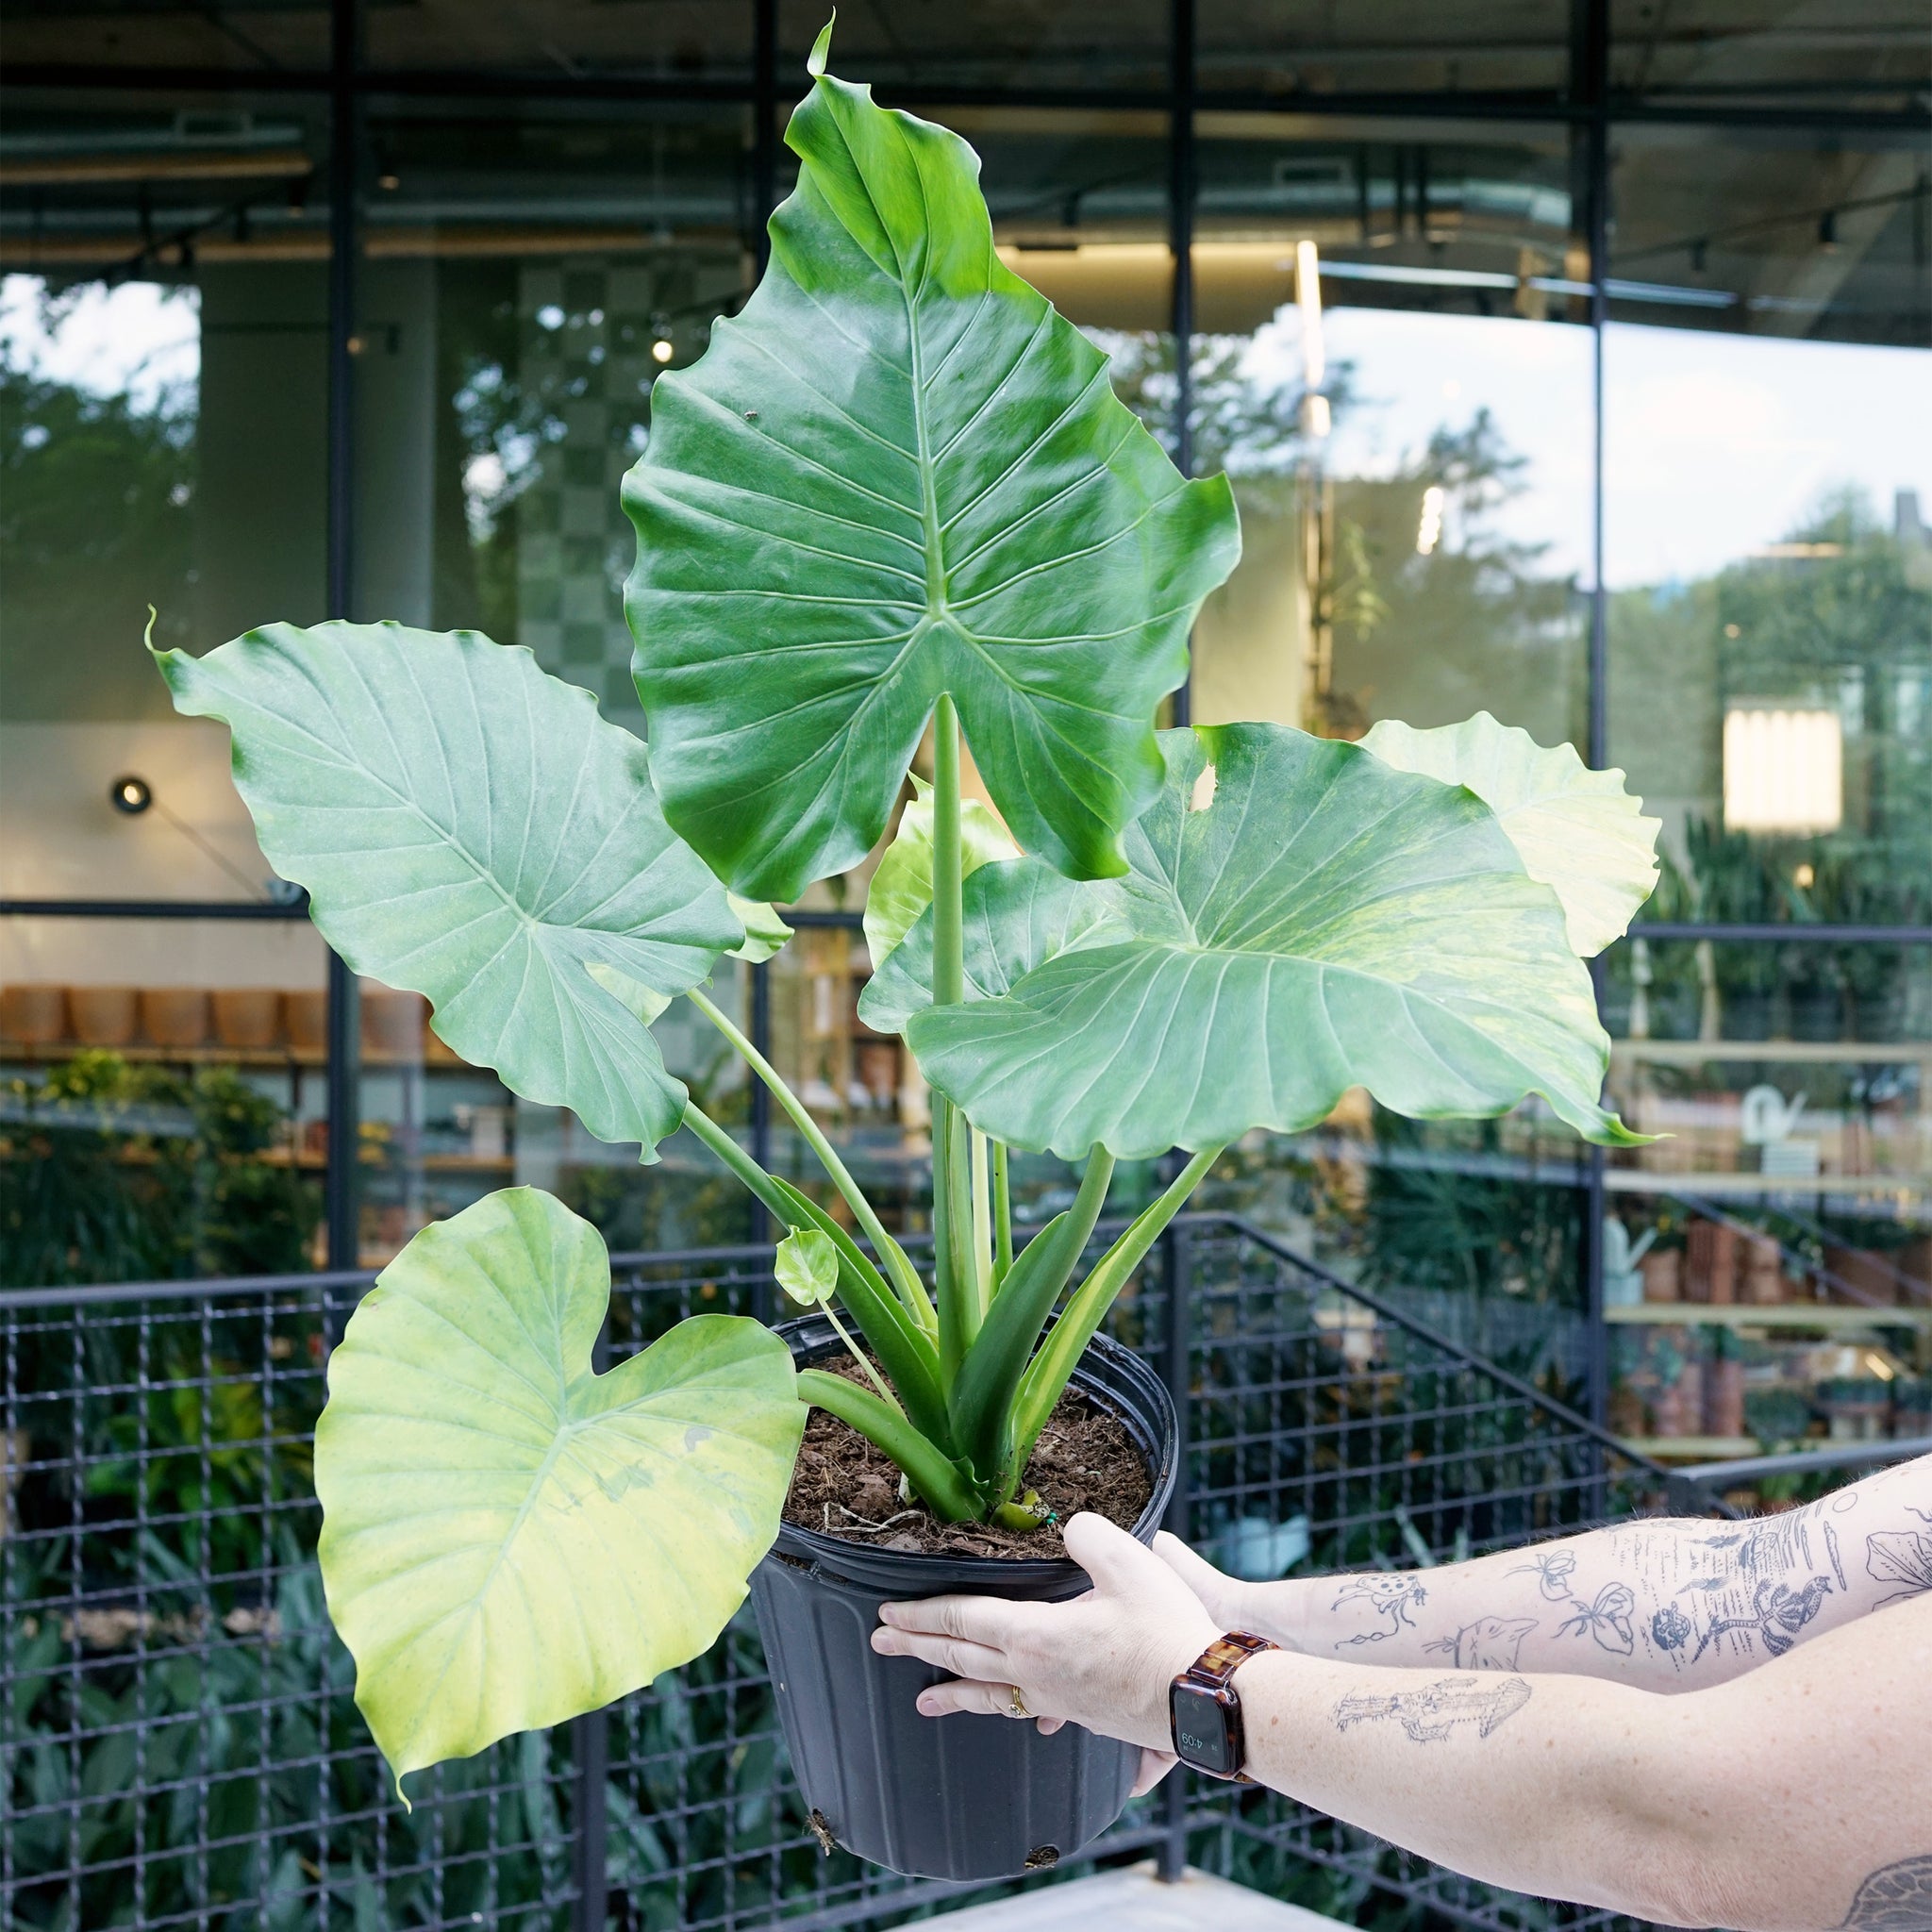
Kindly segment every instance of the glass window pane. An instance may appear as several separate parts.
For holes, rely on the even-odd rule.
[[[0,1287],[291,1272],[325,1265],[321,1238],[326,1147],[325,949],[308,920],[136,920],[7,916],[0,920]]]
[[[371,6],[365,10],[365,58],[378,72],[491,70],[540,76],[553,82],[622,76],[699,79],[745,77],[751,66],[752,0],[414,0],[414,5]]]
[[[1932,548],[1922,508],[1932,504],[1932,356],[1924,345],[1932,272],[1910,257],[1910,204],[1848,216],[1829,246],[1820,237],[1817,205],[1861,183],[1875,196],[1906,157],[1628,142],[1618,172],[1618,274],[1674,275],[1680,289],[1721,282],[1724,310],[1622,305],[1606,340],[1606,577],[1611,591],[1610,755],[1662,816],[1671,868],[1654,909],[1661,917],[1863,924],[1925,921],[1932,908]],[[1699,268],[1652,238],[1695,230],[1732,237]]]
[[[1932,71],[1932,37],[1921,8],[1885,5],[1851,9],[1798,10],[1773,0],[1693,0],[1666,5],[1659,0],[1610,0],[1611,79],[1616,89],[1652,99],[1721,108],[1777,104],[1797,111],[1826,107],[1908,110],[1919,104]]]
[[[892,83],[965,88],[1165,89],[1173,43],[1169,0],[1118,0],[1110,6],[1076,0],[1043,6],[1036,0],[983,0],[970,8],[937,8],[922,0],[873,0],[873,5],[841,11],[833,36],[833,68],[841,76],[876,82],[889,107]],[[779,0],[780,87],[796,87],[804,60],[832,11],[827,0]]]
[[[1571,322],[1581,307],[1567,267],[1571,214],[1565,142],[1467,143],[1317,139],[1255,115],[1200,116],[1200,201],[1196,223],[1195,467],[1228,467],[1243,514],[1244,559],[1196,631],[1195,706],[1203,723],[1257,715],[1354,739],[1382,716],[1427,725],[1455,722],[1484,707],[1549,743],[1583,736],[1586,706],[1582,581],[1590,569],[1591,336]]]
[[[1669,1138],[1612,1157],[1606,1306],[1612,1326],[1612,1425],[1669,1455],[1750,1454],[1823,1435],[1833,1439],[1924,1435],[1932,1343],[1932,1132],[1926,1080],[1932,1069],[1932,947],[1879,944],[1632,941],[1618,945],[1607,959],[1606,1018],[1613,1036],[1610,1093],[1632,1126]]]
[[[1932,338],[1932,253],[1928,249],[1932,185],[1922,142],[1854,142],[1835,134],[1775,133],[1749,139],[1695,127],[1623,127],[1612,145],[1610,294],[1614,320],[1740,334],[1924,346]]]
[[[251,72],[319,72],[328,67],[331,14],[326,5],[151,5],[135,0],[5,0],[0,6],[0,32],[5,34],[8,65],[71,69],[82,82],[98,69],[159,68],[221,72],[242,80]]]
[[[1567,83],[1571,9],[1557,0],[1488,0],[1421,13],[1398,0],[1375,0],[1340,9],[1317,0],[1200,0],[1197,65],[1201,88],[1250,94],[1432,93],[1468,91],[1557,93]]]
[[[226,731],[208,721],[178,719],[140,640],[152,604],[157,645],[206,649],[273,615],[313,622],[325,599],[326,209],[321,208],[326,130],[319,106],[291,97],[262,104],[92,113],[27,99],[9,113],[9,141],[32,147],[32,180],[8,179],[0,198],[7,273],[0,292],[0,451],[8,475],[0,570],[0,888],[12,896],[260,899],[271,895],[270,873],[229,777]]]
[[[702,354],[714,317],[736,310],[751,280],[748,119],[741,108],[560,110],[543,104],[441,104],[376,114],[370,125],[366,259],[358,278],[357,596],[359,613],[438,628],[476,627],[505,645],[525,645],[553,675],[594,691],[610,721],[641,732],[621,593],[635,550],[618,486],[645,443],[654,377]],[[694,1246],[749,1236],[749,1204],[688,1135],[666,1143],[659,1165],[641,1167],[635,1146],[606,1146],[566,1112],[517,1099],[490,1072],[464,1066],[426,1028],[422,1001],[371,985],[364,987],[360,1236],[366,1262],[383,1259],[424,1224],[510,1183],[546,1186],[602,1227],[614,1247]],[[741,1133],[749,1121],[741,1068],[716,1032],[682,1003],[654,1028],[668,1063],[718,1119]],[[715,996],[744,1018],[745,975],[727,962]]]

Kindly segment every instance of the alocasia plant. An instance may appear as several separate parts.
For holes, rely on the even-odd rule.
[[[597,1135],[654,1149],[682,1124],[789,1228],[774,1267],[788,1295],[834,1315],[864,1376],[794,1368],[785,1341],[748,1319],[696,1317],[607,1374],[591,1369],[609,1276],[598,1236],[548,1195],[515,1188],[422,1232],[382,1274],[334,1353],[315,1457],[329,1607],[358,1662],[358,1699],[397,1775],[615,1698],[711,1643],[775,1534],[808,1404],[825,1407],[886,1452],[938,1517],[1038,1526],[1024,1483],[1029,1452],[1108,1307],[1231,1138],[1316,1124],[1352,1086],[1409,1115],[1497,1115],[1535,1093],[1589,1140],[1629,1139],[1599,1101],[1607,1051],[1581,958],[1620,931],[1650,886],[1655,826],[1607,774],[1482,717],[1447,731],[1381,725],[1359,746],[1262,723],[1158,733],[1158,706],[1186,676],[1189,626],[1240,548],[1226,481],[1184,479],[1110,389],[1105,358],[1000,260],[966,143],[824,74],[824,41],[790,131],[800,185],[774,218],[771,270],[697,364],[657,380],[648,449],[624,486],[640,547],[627,595],[649,749],[517,648],[387,625],[270,625],[200,658],[158,654],[178,708],[230,725],[235,776],[271,861],[309,891],[317,925],[355,969],[429,996],[439,1035],[529,1099],[571,1107]],[[902,1033],[933,1087],[934,1260],[929,1282],[892,1238],[811,1116],[705,989],[723,958],[767,958],[787,937],[773,907],[876,846],[928,729],[935,763],[874,875],[866,1019]],[[850,1219],[761,1170],[664,1067],[648,1026],[677,997],[689,998],[749,1060],[824,1165]],[[1005,1185],[1007,1149],[1049,1150],[1083,1167],[1074,1204],[1019,1244]],[[1175,1181],[1082,1271],[1118,1158],[1185,1152]],[[961,799],[968,746],[993,808]]]

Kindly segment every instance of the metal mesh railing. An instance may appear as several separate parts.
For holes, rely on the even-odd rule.
[[[713,1932],[883,1925],[949,1896],[821,1849],[791,1785],[758,1639],[746,1612],[708,1657],[605,1712],[551,1734],[528,1734],[412,1780],[412,1808],[401,1805],[353,1703],[353,1667],[328,1625],[317,1567],[310,1449],[329,1347],[369,1278],[343,1275],[0,1294],[5,1403],[0,1424],[0,1924],[25,1932],[87,1932],[109,1925],[221,1932],[494,1926],[575,1932],[591,1925]],[[1659,1480],[1549,1396],[1457,1348],[1237,1222],[1191,1216],[1157,1250],[1115,1311],[1115,1333],[1165,1366],[1189,1434],[1180,1518],[1209,1554],[1314,1569],[1393,1567],[1518,1542],[1639,1507]],[[1156,1847],[1354,1916],[1409,1905],[1486,1927],[1595,1924],[1604,1917],[1491,1893],[1278,1799],[1173,1779],[1085,1858]],[[769,1248],[619,1259],[607,1350],[628,1354],[689,1311],[761,1311],[770,1300]]]

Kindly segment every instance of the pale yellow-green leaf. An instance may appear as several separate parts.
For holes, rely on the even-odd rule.
[[[818,1227],[795,1230],[776,1246],[774,1273],[780,1288],[792,1302],[813,1307],[828,1300],[838,1285],[840,1257],[832,1238]]]
[[[1389,765],[1469,788],[1492,809],[1532,877],[1553,888],[1563,908],[1569,943],[1579,957],[1591,958],[1623,934],[1658,880],[1655,847],[1661,821],[1642,815],[1641,802],[1624,791],[1623,770],[1591,771],[1569,743],[1541,748],[1524,729],[1504,725],[1485,711],[1455,725],[1421,730],[1394,721],[1380,721],[1363,739],[1364,747]]]
[[[773,1541],[805,1417],[786,1345],[761,1324],[735,1316],[695,1316],[603,1375],[591,1373],[591,1350],[609,1299],[608,1259],[599,1233],[546,1193],[513,1188],[418,1233],[360,1304],[329,1362],[329,1400],[317,1428],[314,1475],[325,1516],[319,1551],[330,1617],[357,1662],[357,1700],[395,1776],[479,1750],[507,1734],[558,1724],[632,1691],[708,1649],[744,1597],[746,1577]]]
[[[894,840],[883,857],[871,883],[863,918],[867,945],[875,970],[899,944],[932,899],[933,812],[930,785],[914,774],[915,797],[904,807]],[[987,863],[1017,856],[1018,850],[997,815],[979,800],[966,799],[961,807],[961,845],[962,877]]]
[[[726,892],[729,907],[745,929],[746,938],[743,944],[734,949],[731,956],[754,964],[765,962],[776,955],[792,935],[792,930],[771,905]]]

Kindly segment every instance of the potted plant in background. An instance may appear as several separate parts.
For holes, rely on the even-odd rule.
[[[229,724],[236,780],[276,872],[308,889],[317,925],[358,971],[426,996],[448,1046],[645,1158],[683,1124],[785,1224],[777,1278],[812,1313],[777,1335],[741,1317],[697,1315],[602,1375],[591,1364],[610,1286],[602,1240],[553,1197],[512,1188],[420,1233],[378,1278],[333,1355],[315,1457],[328,1607],[358,1664],[358,1699],[396,1776],[616,1699],[706,1649],[755,1583],[796,1772],[829,1837],[908,1873],[985,1877],[1071,1852],[1119,1812],[1136,1754],[1072,1729],[913,1715],[924,1667],[868,1649],[876,1603],[960,1585],[1058,1596],[1082,1587],[1054,1525],[1068,1498],[1036,1446],[1065,1419],[1111,1427],[1151,1535],[1176,1454],[1174,1419],[1145,1369],[1096,1335],[1108,1307],[1224,1144],[1251,1128],[1303,1129],[1357,1084],[1409,1115],[1496,1115],[1534,1092],[1589,1139],[1631,1139],[1599,1102],[1607,1051],[1581,959],[1619,933],[1652,884],[1655,828],[1619,783],[1484,717],[1438,732],[1383,724],[1358,746],[1263,724],[1157,732],[1157,707],[1185,678],[1190,622],[1239,549],[1226,482],[1184,480],[1110,390],[1104,358],[999,260],[967,144],[824,74],[824,39],[787,138],[802,164],[759,288],[694,366],[658,380],[648,450],[624,486],[640,547],[627,596],[649,750],[519,649],[389,625],[267,626],[199,658],[159,654],[178,708]],[[934,1244],[929,1279],[892,1238],[811,1116],[705,989],[722,958],[767,957],[787,936],[773,909],[876,844],[928,727],[937,742],[931,795],[905,813],[867,908],[879,968],[864,997],[871,1024],[901,1031],[933,1088]],[[760,1170],[664,1068],[648,1025],[682,996],[746,1058],[824,1164],[849,1221]],[[894,1539],[861,1502],[781,1525],[809,1405],[822,1441],[891,1468],[907,1515]],[[1082,1167],[1074,1204],[1023,1243],[1007,1205],[1007,1150],[1050,1151]],[[1173,1184],[1088,1264],[1114,1162],[1177,1148],[1189,1155]],[[963,742],[999,818],[961,800]]]

